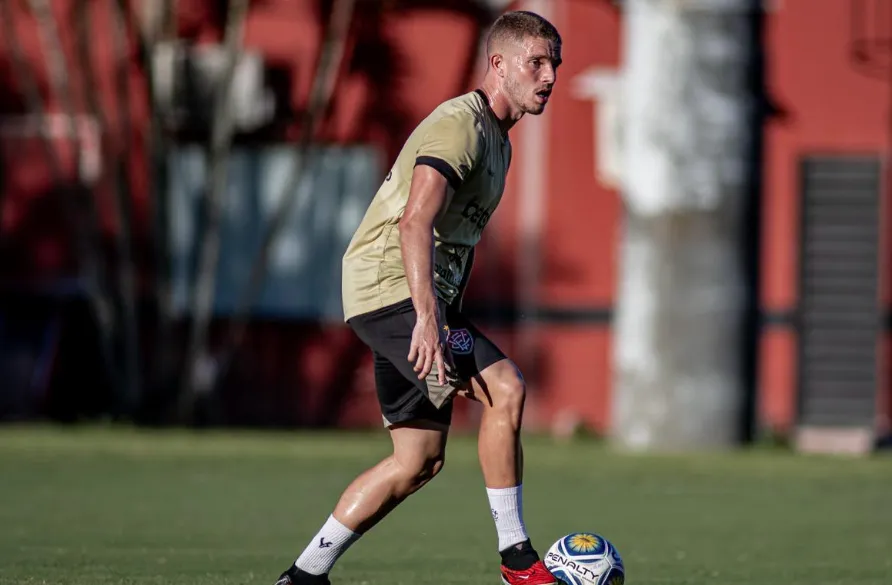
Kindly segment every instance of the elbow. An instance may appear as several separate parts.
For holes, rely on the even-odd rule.
[[[428,222],[419,221],[417,217],[408,215],[404,215],[399,222],[400,239],[404,242],[408,240],[415,240],[419,234],[428,233],[432,233],[434,227]]]
[[[411,249],[418,241],[418,234],[417,225],[412,222],[406,222],[401,220],[399,226],[399,239],[400,247],[404,252],[408,249]]]

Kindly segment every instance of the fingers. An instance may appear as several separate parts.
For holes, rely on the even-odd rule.
[[[438,373],[438,382],[441,386],[445,386],[447,380],[446,375],[446,367],[442,349],[438,347],[435,354],[435,362],[437,367]]]
[[[431,370],[433,366],[433,357],[432,352],[429,348],[425,355],[425,359],[423,367],[419,375],[419,379],[423,379],[427,377]]]
[[[412,368],[418,373],[418,379],[425,379],[430,372],[434,361],[433,351],[429,346],[423,345],[417,349],[417,358]]]
[[[417,374],[419,379],[426,379],[431,373],[435,364],[437,369],[437,378],[440,385],[445,385],[449,378],[449,368],[452,364],[445,346],[445,339],[442,339],[442,332],[427,330],[416,325],[416,329],[413,333],[408,359],[413,365],[413,369]]]
[[[413,347],[409,354],[414,358],[413,370],[418,373],[418,379],[425,379],[430,373],[435,365],[437,369],[437,378],[440,385],[445,385],[448,379],[449,368],[452,364],[441,347],[432,348],[428,346],[424,346],[417,348]]]
[[[419,373],[423,371],[426,353],[426,349],[424,347],[420,347],[417,351],[417,356],[413,365],[413,370]],[[424,377],[420,375],[419,378]]]
[[[411,344],[408,360],[411,362],[414,361],[413,370],[418,373],[418,378],[421,379],[425,378],[430,369],[429,365],[425,366],[429,361],[427,348],[423,346],[419,347],[419,344],[413,340]]]
[[[408,356],[408,361],[415,362],[413,365],[413,370],[418,371],[423,360],[423,348],[419,347],[419,344],[413,339],[411,342],[409,355]]]

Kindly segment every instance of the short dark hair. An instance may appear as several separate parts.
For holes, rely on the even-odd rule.
[[[493,24],[488,32],[486,46],[488,56],[492,55],[496,46],[504,41],[512,41],[516,43],[521,43],[528,38],[541,38],[558,44],[562,43],[560,35],[555,27],[547,20],[534,12],[526,11],[513,11],[502,14]]]

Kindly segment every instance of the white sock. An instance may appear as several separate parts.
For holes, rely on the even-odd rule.
[[[522,484],[514,487],[497,489],[487,488],[487,492],[498,535],[499,542],[498,547],[499,551],[503,551],[528,539],[522,516]]]
[[[298,568],[308,573],[315,575],[327,574],[341,555],[355,542],[359,539],[361,535],[352,531],[330,515],[327,521],[302,553],[294,563]]]

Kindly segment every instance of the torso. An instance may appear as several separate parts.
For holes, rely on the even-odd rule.
[[[417,158],[431,142],[429,131],[436,127],[435,132],[458,132],[455,136],[445,137],[452,141],[469,144],[468,152],[447,153],[442,157],[454,166],[473,157],[473,165],[456,190],[447,208],[434,225],[435,253],[434,282],[438,297],[451,304],[460,293],[459,287],[468,264],[469,253],[477,243],[501,200],[511,159],[511,146],[480,91],[466,94],[443,103],[414,130],[370,205],[345,254],[343,264],[343,296],[345,319],[404,300],[410,296],[400,248],[399,221],[407,204],[412,175]]]

